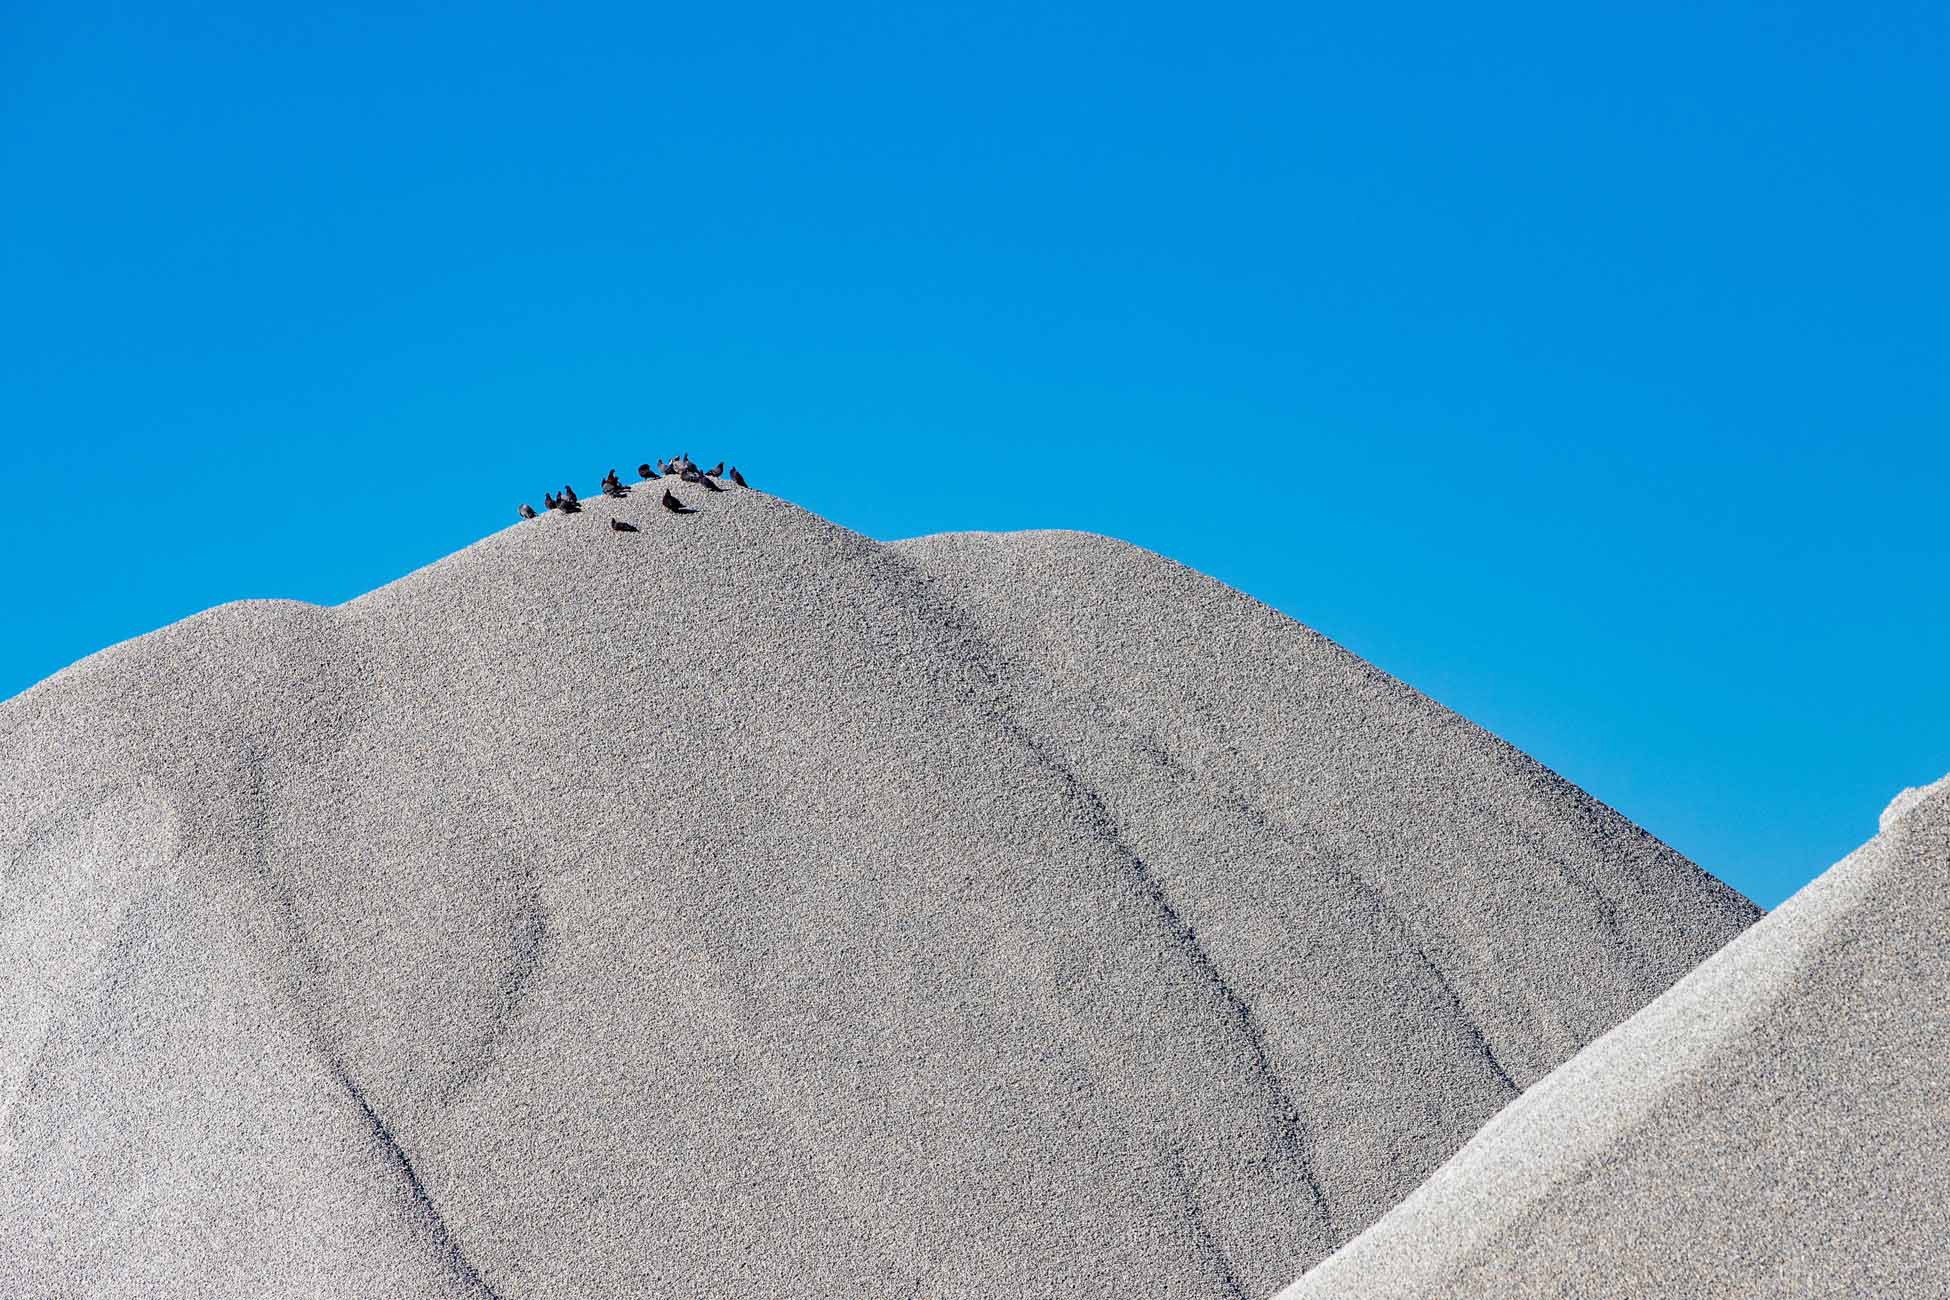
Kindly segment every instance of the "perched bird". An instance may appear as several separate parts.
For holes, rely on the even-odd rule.
[[[714,468],[704,472],[708,477],[721,477],[725,468],[725,463],[721,460]]]
[[[653,471],[652,467],[647,464],[641,464],[638,468],[639,477],[644,480],[652,480],[661,477],[661,471]]]
[[[667,488],[662,496],[662,506],[673,513],[694,513],[696,508],[687,506],[674,496]]]
[[[655,466],[656,472],[655,477],[660,477],[675,472],[666,461],[658,460]]]
[[[621,498],[628,495],[628,489],[617,480],[608,480],[603,485],[604,494],[613,498]]]
[[[563,497],[557,499],[555,507],[560,513],[567,514],[577,513],[581,511],[581,507],[575,499]]]
[[[525,520],[531,520],[537,517],[537,513],[532,506],[522,503],[518,508],[518,513],[521,518]]]
[[[572,503],[578,500],[576,493],[571,486],[565,485],[562,494],[562,498]]]
[[[558,498],[552,493],[544,492],[544,510],[552,510],[557,506]]]
[[[611,468],[604,477],[602,481],[604,486],[620,482],[617,472],[614,468]]]
[[[704,476],[693,467],[687,466],[680,471],[679,477],[682,481],[690,483],[701,482]]]
[[[699,483],[711,492],[723,492],[725,489],[721,486],[712,478],[705,475],[698,475],[695,481]]]
[[[612,517],[608,522],[611,530],[618,532],[639,532],[637,526]]]
[[[738,469],[734,466],[728,472],[729,479],[735,484],[742,487],[748,487],[748,484]]]

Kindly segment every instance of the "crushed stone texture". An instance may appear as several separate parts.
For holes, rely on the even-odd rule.
[[[1821,876],[1643,1010],[1581,1052],[1497,1116],[1420,1190],[1345,1248],[1280,1294],[1279,1300],[1414,1300],[1602,1296],[1627,1300],[1874,1297],[1878,1300],[1943,1300],[1950,1283],[1950,912],[1950,780],[1892,802],[1879,835]]]
[[[0,707],[0,1296],[1264,1297],[1377,1220],[1521,1091],[1650,1000],[1757,919],[1748,902],[1536,763],[1294,622],[1204,577],[1129,545],[1077,533],[945,536],[883,546],[755,490],[683,494],[697,514],[669,515],[653,487],[516,525],[340,608],[262,601],[226,605],[88,658]]]

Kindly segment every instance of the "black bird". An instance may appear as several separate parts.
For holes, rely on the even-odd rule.
[[[667,488],[662,496],[662,506],[673,513],[694,513],[696,508],[687,506],[674,496]]]
[[[565,515],[580,512],[581,507],[578,501],[571,497],[556,497],[554,508]]]
[[[616,483],[620,481],[616,471],[613,467],[607,473],[601,482],[605,485]]]
[[[651,480],[661,477],[660,472],[654,471],[648,463],[638,466],[639,477],[644,480]]]
[[[735,466],[728,471],[728,478],[738,486],[745,487],[749,486],[745,479]]]
[[[621,498],[628,495],[628,489],[615,479],[603,483],[603,490],[604,494],[613,498]]]
[[[696,480],[700,484],[712,492],[723,492],[725,489],[721,486],[712,478],[705,475],[699,475]]]
[[[518,513],[521,518],[525,520],[531,520],[537,517],[537,513],[532,506],[524,503],[518,507]]]
[[[553,494],[545,491],[544,496],[544,510],[552,510],[557,506],[558,498]]]
[[[611,530],[619,532],[639,532],[637,526],[612,517],[608,522]]]
[[[725,468],[725,463],[721,460],[714,468],[704,472],[708,477],[721,477]]]
[[[562,495],[563,499],[572,503],[577,502],[578,498],[572,486],[565,485]]]

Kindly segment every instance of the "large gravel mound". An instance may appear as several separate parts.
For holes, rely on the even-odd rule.
[[[675,517],[646,490],[516,526],[335,610],[267,601],[225,606],[84,660],[0,709],[0,1296],[1263,1296],[1372,1223],[1529,1083],[1641,1006],[1756,918],[1751,905],[1539,766],[1303,628],[1212,581],[1121,543],[1063,533],[876,544],[760,492],[682,490],[699,512]]]
[[[1586,1049],[1503,1112],[1414,1196],[1281,1295],[1280,1300],[1414,1300],[1596,1296],[1649,1300],[1767,1297],[1939,1300],[1950,1293],[1950,995],[1950,781],[1900,795],[1882,819],[1883,833],[1828,871],[1648,1007]]]

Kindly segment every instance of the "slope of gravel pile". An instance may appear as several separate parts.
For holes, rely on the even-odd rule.
[[[876,544],[760,492],[688,493],[699,513],[667,515],[649,491],[515,526],[343,607],[231,604],[89,658],[0,709],[0,1295],[943,1296],[1266,1294],[1369,1225],[1523,1088],[1655,995],[1755,919],[1751,905],[1537,765],[1299,626],[1212,581],[1121,543],[1063,533]]]
[[[1892,801],[1878,834],[1642,1011],[1580,1053],[1497,1117],[1426,1185],[1366,1233],[1282,1293],[1280,1300],[1414,1300],[1472,1297],[1836,1297],[1935,1300],[1950,1294],[1950,1204],[1945,1175],[1950,1153],[1950,778]]]

